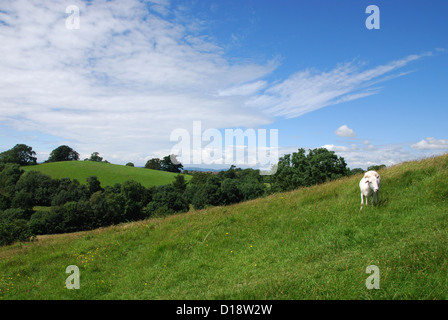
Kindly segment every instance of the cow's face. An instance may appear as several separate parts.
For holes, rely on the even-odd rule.
[[[370,187],[375,193],[378,192],[379,188],[378,178],[375,176],[366,176],[366,183],[370,185]]]

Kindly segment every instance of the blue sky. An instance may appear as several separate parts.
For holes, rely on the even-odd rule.
[[[448,152],[448,132],[446,128],[448,92],[448,25],[446,1],[323,1],[224,0],[76,1],[31,1],[12,0],[0,2],[0,152],[20,143],[30,145],[38,154],[38,161],[45,161],[52,150],[62,144],[70,145],[85,158],[95,151],[112,163],[124,164],[129,161],[141,166],[149,159],[169,154],[173,146],[170,135],[175,129],[191,130],[193,121],[202,121],[203,129],[250,128],[278,129],[279,155],[305,148],[326,147],[344,157],[349,166],[365,168],[370,165],[383,163],[387,165]],[[71,4],[80,8],[80,29],[68,30],[66,8]],[[380,29],[366,29],[367,6],[372,4],[379,7]]]

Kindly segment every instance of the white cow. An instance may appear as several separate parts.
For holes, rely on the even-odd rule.
[[[377,204],[378,200],[378,194],[380,187],[381,182],[380,175],[375,171],[372,170],[365,173],[359,184],[361,192],[361,206],[360,210],[362,210],[364,203],[364,197],[365,199],[365,204],[368,205],[368,197],[373,195],[372,200],[372,205]]]

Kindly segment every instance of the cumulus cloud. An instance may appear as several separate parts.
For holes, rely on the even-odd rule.
[[[438,140],[433,137],[428,137],[416,143],[411,145],[412,148],[420,150],[448,150],[448,140],[442,139]]]
[[[354,130],[353,130],[346,125],[344,124],[335,131],[335,133],[337,136],[344,137],[352,137],[352,138],[356,136]]]
[[[345,152],[351,150],[349,147],[345,146],[337,146],[333,144],[328,144],[321,147],[324,148],[325,148],[330,151]]]
[[[136,1],[94,1],[90,2],[72,1],[80,10],[80,29],[66,29],[66,2],[30,1],[12,0],[2,2],[0,6],[0,74],[0,123],[16,130],[26,130],[63,138],[81,153],[98,151],[109,159],[131,160],[131,154],[142,162],[149,155],[170,151],[169,133],[176,128],[189,128],[194,120],[202,120],[204,127],[220,128],[246,126],[256,127],[269,123],[272,119],[261,111],[242,107],[244,99],[233,96],[251,94],[264,87],[266,82],[259,80],[277,67],[269,61],[264,65],[247,62],[228,62],[219,45],[193,27],[196,22],[184,17],[165,19],[174,10],[166,0]]]

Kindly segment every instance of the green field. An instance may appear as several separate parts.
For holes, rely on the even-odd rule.
[[[448,155],[419,161],[410,162],[379,171],[382,181],[379,207],[367,207],[360,211],[359,175],[308,188],[275,195],[226,207],[219,207],[110,227],[91,231],[68,234],[40,236],[36,242],[15,244],[0,248],[0,299],[346,299],[448,299]],[[68,276],[65,271],[70,264],[80,268],[80,290],[67,290],[65,282]],[[366,268],[371,265],[379,267],[380,289],[366,289]]]
[[[122,183],[127,180],[134,180],[146,187],[169,184],[173,182],[177,174],[168,172],[134,167],[101,162],[87,161],[66,161],[62,162],[45,163],[33,166],[25,166],[21,168],[26,171],[32,170],[39,171],[54,178],[67,178],[76,179],[81,183],[85,184],[88,176],[96,176],[103,187],[108,186],[112,186],[116,183]],[[187,182],[192,176],[186,176]]]

